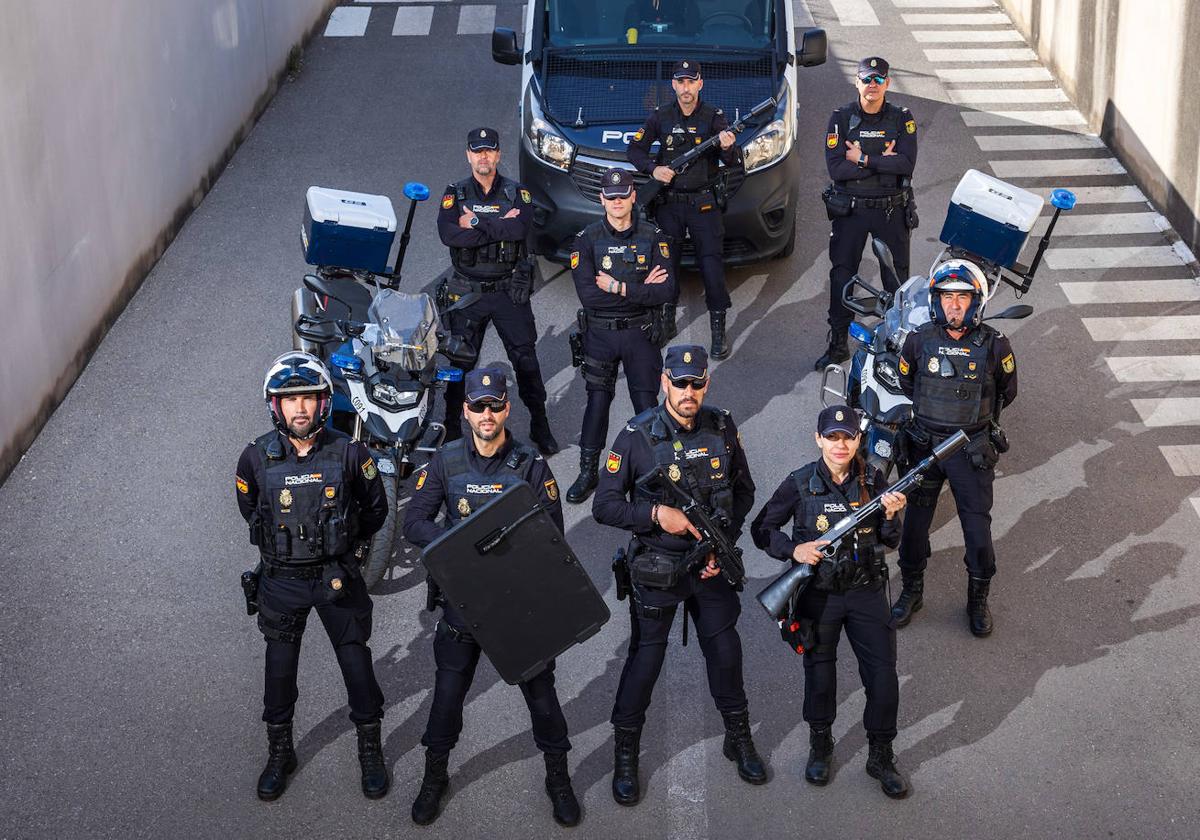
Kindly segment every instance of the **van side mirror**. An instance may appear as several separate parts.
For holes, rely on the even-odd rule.
[[[517,33],[511,28],[497,27],[493,30],[491,44],[492,59],[498,63],[509,65],[519,65],[522,61],[522,56],[517,43]]]
[[[803,33],[799,50],[798,65],[805,67],[810,67],[825,64],[827,56],[827,38],[825,30],[818,28],[810,28]],[[493,55],[496,49],[493,45]]]

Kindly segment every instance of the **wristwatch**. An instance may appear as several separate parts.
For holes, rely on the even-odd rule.
[[[865,169],[867,165],[867,155],[862,154],[856,164],[859,169]]]
[[[479,222],[479,218],[477,215],[473,215],[469,223],[472,228],[476,227]]]

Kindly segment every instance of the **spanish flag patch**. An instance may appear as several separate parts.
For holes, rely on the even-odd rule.
[[[898,365],[901,375],[908,375],[910,368],[908,361],[902,356],[899,359],[899,363]]]
[[[443,209],[450,209],[454,204],[454,194],[447,194],[443,198],[441,204]]]
[[[236,486],[238,491],[243,494],[248,494],[249,491],[248,484],[245,479],[240,476],[236,476]]]
[[[836,148],[838,141],[838,137],[837,133],[828,133],[826,141],[827,148],[832,149]]]
[[[609,473],[617,473],[620,469],[622,456],[616,452],[610,451],[606,461],[606,468]]]
[[[577,251],[571,253],[570,260],[570,266],[572,270],[578,267],[580,259],[580,253]]]
[[[415,486],[415,489],[419,491],[422,489],[426,481],[427,475],[427,470],[422,470],[418,476]]]

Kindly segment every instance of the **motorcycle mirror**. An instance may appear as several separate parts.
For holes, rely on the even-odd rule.
[[[427,185],[417,182],[407,182],[402,190],[405,197],[413,201],[424,201],[428,199],[430,195],[430,191]]]
[[[988,316],[983,320],[997,320],[1006,319],[1017,320],[1025,318],[1032,314],[1034,310],[1032,306],[1027,304],[1015,304],[1008,307],[1000,312],[993,315]]]
[[[331,286],[322,278],[312,274],[306,274],[303,278],[303,282],[304,286],[316,295],[327,297],[340,303],[348,309],[350,308],[343,299],[334,293]]]
[[[889,285],[899,286],[902,281],[897,275],[892,253],[886,243],[873,235],[872,240],[872,248],[879,263],[885,288]],[[886,282],[890,276],[892,284]]]

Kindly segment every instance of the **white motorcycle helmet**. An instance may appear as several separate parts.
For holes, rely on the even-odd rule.
[[[931,273],[929,285],[929,310],[930,320],[939,325],[945,326],[948,321],[941,303],[941,292],[952,291],[965,291],[973,293],[973,300],[964,317],[964,326],[978,327],[982,320],[984,307],[988,297],[988,282],[984,273],[975,263],[964,259],[952,259],[941,264]]]
[[[291,351],[278,357],[269,368],[264,379],[263,394],[276,429],[285,434],[290,434],[281,409],[281,397],[300,394],[320,394],[317,416],[311,432],[300,439],[312,438],[326,423],[330,414],[332,398],[332,380],[327,368],[315,355],[301,351]]]

